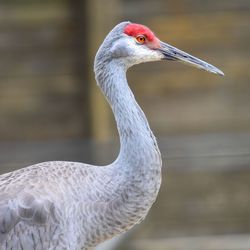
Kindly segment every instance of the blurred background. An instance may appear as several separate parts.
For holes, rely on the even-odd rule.
[[[115,243],[105,249],[138,250],[199,250],[235,250],[250,249],[250,61],[250,0],[154,0],[108,0],[31,0],[13,1],[1,0],[0,6],[0,172],[2,173],[42,161],[58,160],[81,161],[96,164],[108,164],[115,158],[119,150],[119,142],[113,116],[109,108],[95,83],[92,68],[94,55],[105,36],[119,21],[128,20],[149,26],[162,40],[215,65],[225,72],[224,78],[177,63],[170,62],[150,63],[134,67],[128,73],[129,83],[145,113],[158,139],[163,158],[163,182],[159,196],[145,221]]]

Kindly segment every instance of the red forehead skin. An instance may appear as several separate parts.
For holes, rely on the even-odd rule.
[[[131,36],[135,37],[139,35],[143,35],[146,37],[147,41],[149,47],[155,48],[159,48],[160,44],[159,45],[159,40],[149,28],[143,25],[139,24],[131,23],[126,26],[124,30],[124,33],[130,36]]]

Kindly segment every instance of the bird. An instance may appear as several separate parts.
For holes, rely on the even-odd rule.
[[[180,61],[219,75],[224,75],[221,70],[162,41],[146,26],[128,21],[124,21],[116,25],[106,37],[97,52],[94,62],[94,71],[97,84],[106,98],[114,114],[120,140],[120,150],[118,156],[111,164],[104,166],[96,166],[79,162],[61,161],[52,161],[39,163],[11,172],[0,175],[0,249],[29,250],[87,250],[92,249],[99,244],[130,229],[144,219],[155,201],[161,184],[161,177],[162,159],[156,138],[151,130],[145,115],[136,100],[127,82],[126,73],[131,66],[141,63],[153,61]]]

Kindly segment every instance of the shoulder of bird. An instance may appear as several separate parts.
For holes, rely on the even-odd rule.
[[[67,199],[70,202],[69,196],[72,195],[73,191],[68,189],[73,186],[69,184],[77,181],[76,177],[82,180],[89,174],[89,166],[81,163],[65,162],[45,162],[14,171],[13,172],[0,175],[0,243],[4,240],[9,232],[14,228],[16,224],[22,221],[30,225],[39,225],[54,224],[60,221],[61,213],[60,209],[57,209],[58,203],[63,202]],[[95,173],[94,168],[91,168],[92,175]]]

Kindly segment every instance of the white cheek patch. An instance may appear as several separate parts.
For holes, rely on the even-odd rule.
[[[111,48],[110,51],[112,58],[119,58],[124,59],[125,64],[129,65],[130,66],[141,63],[146,62],[152,61],[156,61],[161,59],[162,54],[155,50],[149,48],[145,45],[136,43],[135,39],[132,37],[126,37],[126,39],[120,39],[115,42]]]

